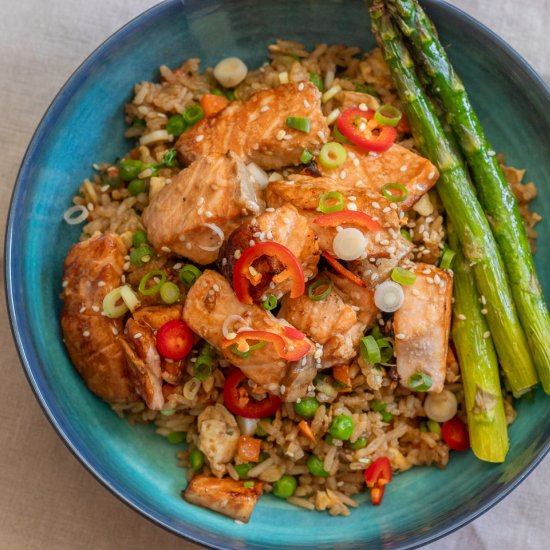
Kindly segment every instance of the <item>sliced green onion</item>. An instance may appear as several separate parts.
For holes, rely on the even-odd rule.
[[[183,113],[183,120],[190,126],[192,126],[202,119],[204,116],[204,112],[200,105],[194,105],[187,107]]]
[[[416,274],[399,266],[397,266],[392,270],[391,275],[391,279],[397,283],[403,285],[410,286],[414,284],[416,280],[417,276]]]
[[[313,160],[314,156],[308,149],[304,149],[300,157],[300,162],[303,164],[308,164]]]
[[[193,375],[196,379],[203,381],[207,380],[211,375],[213,367],[213,360],[217,354],[214,349],[209,343],[205,343],[202,347],[198,357],[196,361],[193,365]]]
[[[335,141],[339,143],[342,143],[347,144],[351,143],[339,130],[337,126],[338,125],[334,125],[332,134]]]
[[[144,275],[140,281],[138,288],[140,293],[144,295],[153,295],[159,291],[166,281],[167,276],[165,271],[161,270],[153,270]],[[160,280],[153,286],[148,288],[147,283],[155,277],[160,277]]]
[[[121,287],[117,287],[109,292],[104,298],[102,304],[103,312],[107,317],[112,318],[118,318],[124,315],[128,310],[127,304],[123,301],[121,294]]]
[[[308,297],[313,301],[321,301],[328,297],[331,293],[333,286],[332,281],[328,279],[321,279],[310,284],[308,290]],[[318,293],[315,292],[322,287],[327,287]]]
[[[323,104],[327,103],[329,101],[337,95],[342,89],[340,85],[336,83],[336,85],[331,86],[328,90],[324,92],[321,99]]]
[[[371,335],[377,340],[378,340],[384,337],[378,325],[375,325],[371,331]]]
[[[429,390],[432,386],[432,380],[430,376],[422,372],[417,372],[410,376],[408,381],[408,385],[411,390],[423,392]]]
[[[303,117],[291,116],[286,118],[286,126],[305,133],[309,133],[311,126],[311,122],[309,117]]]
[[[254,481],[244,481],[243,484],[244,487],[249,488],[253,488],[254,486]]]
[[[134,247],[138,247],[143,244],[147,244],[148,240],[146,232],[143,230],[137,230],[132,236],[132,243]]]
[[[120,294],[122,299],[126,305],[128,309],[132,312],[140,305],[140,301],[129,285],[125,285],[120,288]]]
[[[428,420],[426,423],[427,427],[430,432],[435,433],[439,435],[441,435],[441,425],[437,422],[433,420]]]
[[[197,267],[191,264],[185,264],[179,272],[178,276],[180,281],[189,288],[192,286],[201,275],[202,273]]]
[[[456,253],[451,249],[446,247],[443,252],[440,261],[439,266],[443,269],[450,269],[453,260]]]
[[[141,267],[150,260],[154,253],[152,247],[145,243],[143,243],[130,252],[130,260],[131,264],[137,267]]]
[[[249,358],[252,352],[262,348],[266,345],[266,341],[261,340],[254,344],[249,346],[249,350],[245,352],[241,352],[238,348],[236,343],[231,346],[231,351],[236,355],[242,358]]]
[[[410,242],[414,241],[413,240],[409,230],[403,229],[401,229],[400,232],[403,237]]]
[[[402,202],[406,200],[409,193],[407,188],[403,185],[399,183],[392,182],[386,184],[381,187],[381,192],[385,198],[392,202]]]
[[[204,462],[204,454],[198,449],[194,449],[189,456],[189,460],[191,467],[194,472],[198,471],[203,466]]]
[[[376,90],[373,85],[361,83],[359,82],[353,82],[356,91],[362,93],[368,94],[370,95],[378,98],[379,96],[378,92]]]
[[[376,364],[381,362],[381,356],[380,349],[376,341],[372,335],[368,335],[370,336],[365,336],[360,339],[360,354],[364,361],[368,364]]]
[[[184,432],[173,432],[169,434],[168,433],[167,438],[168,442],[172,444],[178,444],[184,442],[186,438],[186,433]]]
[[[262,306],[266,311],[270,311],[274,310],[277,306],[278,305],[278,301],[276,297],[272,295],[270,295],[262,302]]]
[[[378,123],[384,126],[389,126],[396,127],[399,123],[402,117],[402,112],[394,106],[387,104],[381,106],[377,109],[375,113],[374,118]]]
[[[125,181],[130,181],[138,177],[139,173],[143,172],[144,166],[143,162],[139,160],[129,159],[124,159],[118,164],[120,178]]]
[[[375,340],[380,350],[381,354],[381,363],[384,364],[388,363],[392,359],[394,355],[394,346],[393,341],[389,338],[382,338]]]
[[[319,210],[324,213],[330,213],[340,211],[344,209],[344,205],[345,199],[343,194],[339,192],[329,192],[321,195],[319,202]]]
[[[339,166],[344,163],[347,157],[347,153],[345,148],[339,143],[335,142],[330,142],[323,145],[318,158],[320,163],[326,168],[335,168]]]
[[[371,410],[377,412],[381,415],[382,421],[386,423],[390,423],[393,419],[393,415],[386,410],[387,404],[384,402],[376,400],[370,401],[370,406]]]
[[[177,152],[175,148],[172,148],[164,153],[163,157],[162,164],[167,167],[172,167],[176,165],[177,163]]]
[[[188,127],[188,126],[181,114],[176,114],[168,119],[166,126],[166,131],[171,135],[175,137],[179,137]]]
[[[394,416],[390,413],[386,411],[384,411],[380,413],[382,418],[382,421],[386,423],[390,423],[392,421],[393,417]]]
[[[147,185],[146,181],[142,179],[137,178],[130,181],[128,185],[128,191],[131,196],[137,196],[142,193],[146,192]]]
[[[428,428],[426,422],[421,422],[419,426],[419,429],[421,433],[426,433],[428,432]]]
[[[322,77],[317,73],[310,73],[309,77],[309,81],[312,82],[322,93],[324,90],[324,83]]]
[[[176,284],[172,282],[168,281],[163,284],[160,289],[160,296],[163,302],[169,305],[178,302],[180,295],[180,290]]]

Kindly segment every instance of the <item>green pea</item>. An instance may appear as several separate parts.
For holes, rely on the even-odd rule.
[[[393,419],[393,415],[390,413],[386,411],[383,411],[379,414],[381,414],[382,420],[385,423],[390,423]]]
[[[329,434],[327,434],[324,439],[327,444],[329,445],[333,445],[334,443],[334,438]]]
[[[307,465],[310,472],[313,476],[320,477],[326,477],[330,474],[323,468],[323,462],[320,458],[315,455],[311,455],[307,461]]]
[[[143,171],[144,167],[143,163],[139,160],[127,159],[123,159],[119,164],[119,173],[121,178],[125,181],[130,181],[138,177],[139,173]]]
[[[258,423],[256,427],[255,434],[258,437],[266,437],[269,435],[268,434],[259,423]],[[261,418],[260,422],[266,422],[271,423],[273,419],[269,417]]]
[[[237,464],[235,465],[235,469],[240,479],[248,479],[248,473],[256,464],[251,462],[247,462],[249,463]]]
[[[187,124],[181,114],[177,114],[169,118],[166,125],[166,131],[175,137],[179,137],[187,128]]]
[[[360,437],[362,438],[358,438],[355,442],[348,442],[347,444],[348,448],[352,449],[353,450],[357,450],[365,448],[369,440],[365,437]]]
[[[198,471],[203,466],[204,462],[204,454],[198,449],[194,449],[189,456],[189,460],[191,467],[194,472]]]
[[[441,427],[439,423],[435,421],[429,419],[426,423],[427,427],[430,432],[435,433],[439,435],[441,435]]]
[[[133,246],[137,248],[138,247],[143,244],[147,244],[148,242],[147,235],[145,231],[143,230],[138,230],[133,234],[132,238],[132,242]]]
[[[336,439],[347,440],[351,437],[354,429],[354,423],[352,417],[345,415],[339,415],[334,417],[331,424],[329,429],[329,433]]]
[[[297,481],[295,477],[290,475],[283,475],[278,481],[274,483],[273,488],[273,494],[279,498],[287,499],[293,495],[297,487]]]
[[[167,437],[168,442],[172,444],[178,444],[183,442],[186,438],[186,433],[184,432],[171,432]]]
[[[308,418],[313,417],[320,405],[319,401],[314,397],[306,397],[299,402],[295,402],[293,405],[294,411],[299,415],[303,417]]]
[[[129,182],[128,187],[128,192],[129,192],[131,196],[137,196],[140,194],[145,192],[146,190],[147,185],[145,180],[138,179],[134,179]]]

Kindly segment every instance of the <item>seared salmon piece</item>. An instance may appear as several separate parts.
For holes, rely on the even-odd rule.
[[[287,203],[293,204],[303,216],[307,217],[319,240],[319,248],[334,255],[333,242],[338,231],[338,227],[326,227],[315,223],[316,218],[321,217],[322,213],[318,209],[321,197],[325,193],[339,191],[345,198],[345,210],[359,211],[367,214],[381,225],[381,229],[373,231],[350,223],[347,227],[355,227],[362,232],[365,238],[365,250],[362,258],[357,260],[360,276],[368,287],[372,288],[385,277],[387,277],[392,268],[400,263],[414,246],[400,234],[400,219],[396,207],[376,192],[370,189],[340,186],[338,182],[328,177],[311,178],[302,176],[298,176],[289,181],[281,180],[271,182],[266,189],[266,200],[269,207],[278,207]],[[372,275],[371,267],[378,268],[382,263],[390,268]],[[350,265],[357,262],[349,262]]]
[[[243,224],[233,231],[225,245],[218,263],[220,270],[228,279],[232,280],[234,268],[242,252],[253,244],[265,241],[271,241],[285,246],[297,257],[303,269],[306,281],[315,276],[320,255],[317,239],[307,219],[299,213],[292,205],[287,204],[277,209],[271,209]],[[263,256],[253,263],[253,267],[261,277],[256,277],[251,288],[251,295],[254,301],[260,301],[262,296],[270,294],[279,298],[290,291],[291,280],[284,277],[285,265],[275,257]]]
[[[197,422],[199,433],[199,448],[204,454],[208,462],[213,473],[218,477],[222,477],[226,471],[225,464],[232,461],[237,451],[240,432],[235,418],[222,404],[214,404],[216,405],[206,407],[198,417]]]
[[[256,331],[267,331],[280,335],[287,347],[295,345],[295,340],[285,332],[285,328],[289,327],[288,323],[278,319],[258,305],[245,305],[237,299],[228,281],[220,273],[206,269],[193,285],[190,290],[183,308],[183,319],[193,331],[219,350],[229,362],[241,369],[245,375],[263,389],[288,401],[293,401],[307,392],[307,386],[315,376],[316,369],[313,365],[314,345],[309,339],[303,340],[310,345],[310,350],[300,361],[290,362],[280,357],[272,343],[267,343],[260,349],[253,351],[248,359],[232,352],[230,347],[221,347],[227,341],[223,334],[224,324],[227,332],[236,332],[244,326]],[[225,323],[231,317],[236,321],[231,323]],[[298,379],[298,384],[292,384]]]
[[[323,167],[319,162],[318,169],[321,175],[330,177],[337,181],[339,186],[363,187],[365,186],[381,195],[382,187],[388,183],[398,183],[404,186],[409,193],[404,201],[395,203],[399,209],[405,211],[409,209],[430,189],[434,186],[439,176],[437,168],[427,159],[399,145],[395,144],[383,153],[370,153],[352,145],[344,144],[347,154],[347,159],[339,167],[331,169]]]
[[[61,325],[65,344],[72,362],[92,392],[109,402],[126,402],[137,398],[127,369],[126,360],[121,344],[123,322],[121,318],[111,319],[102,315],[104,298],[112,290],[121,285],[121,278],[127,250],[122,240],[117,234],[110,232],[78,243],[73,246],[65,259],[63,280]]]
[[[438,393],[443,389],[446,372],[446,364],[451,317],[452,288],[453,280],[450,272],[427,264],[418,264],[414,270],[417,276],[415,283],[410,286],[403,286],[405,297],[402,307],[395,312],[393,325],[395,336],[395,353],[397,361],[397,371],[403,385],[407,386],[411,376],[418,372],[426,373],[432,380],[432,386],[428,391]]]
[[[263,209],[263,201],[259,198],[256,187],[242,161],[233,154],[218,156],[209,156],[201,158],[175,176],[171,184],[167,185],[153,197],[148,207],[144,210],[142,219],[148,235],[149,240],[157,252],[173,252],[200,264],[209,264],[217,259],[225,236],[241,223],[244,216],[259,214]]]
[[[257,502],[263,491],[263,486],[261,482],[254,481],[252,487],[245,486],[243,481],[239,481],[228,478],[221,479],[198,475],[190,481],[185,491],[182,492],[182,497],[190,503],[207,508],[236,520],[247,523]]]
[[[183,162],[188,164],[205,155],[222,155],[231,150],[247,163],[251,161],[266,170],[278,169],[287,166],[300,164],[300,157],[306,148],[313,152],[318,152],[329,136],[329,130],[321,108],[321,95],[316,86],[308,82],[284,84],[274,89],[260,91],[252,95],[246,102],[235,101],[214,116],[204,118],[180,136],[176,144],[176,148]],[[302,117],[310,119],[310,131],[306,133],[286,126],[287,117]]]

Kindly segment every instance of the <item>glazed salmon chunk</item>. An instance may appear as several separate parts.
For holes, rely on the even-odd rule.
[[[111,319],[103,315],[103,300],[110,291],[120,286],[127,250],[121,238],[114,233],[109,232],[76,244],[70,250],[65,260],[63,280],[61,325],[65,344],[74,365],[92,392],[108,401],[115,402],[126,402],[136,398],[126,363],[126,358],[121,345],[121,338],[123,327],[122,319]]]
[[[405,298],[403,305],[395,312],[393,325],[395,336],[395,353],[397,360],[397,371],[403,385],[407,386],[411,376],[418,372],[427,374],[432,380],[431,392],[438,393],[443,389],[446,371],[446,364],[451,317],[453,279],[450,272],[427,264],[417,264],[414,270],[417,278],[412,286],[403,286]]]
[[[283,84],[274,89],[257,92],[245,102],[235,101],[216,115],[205,118],[180,136],[175,146],[184,163],[188,164],[205,155],[222,155],[231,150],[246,162],[253,162],[265,170],[278,169],[288,166],[300,164],[300,157],[306,148],[313,152],[318,152],[323,143],[327,141],[329,130],[324,116],[321,110],[321,94],[315,86],[308,82]],[[299,117],[309,119],[309,133],[287,126],[287,117]]]
[[[303,358],[297,361],[285,360],[278,354],[273,344],[268,342],[263,347],[252,352],[247,358],[233,352],[224,335],[224,325],[227,334],[234,339],[240,329],[247,328],[256,331],[265,331],[276,334],[283,339],[287,348],[296,345],[295,339],[287,334],[288,323],[278,319],[258,305],[245,305],[238,300],[227,280],[220,273],[206,269],[191,288],[184,304],[183,319],[193,331],[220,351],[228,361],[242,370],[245,375],[263,389],[288,401],[293,401],[307,392],[307,386],[315,376],[315,368],[313,364],[314,344],[307,338],[299,344],[309,346],[309,350]]]
[[[187,168],[178,173],[173,180],[155,195],[143,213],[143,221],[150,242],[158,253],[175,253],[200,264],[209,264],[217,259],[224,239],[232,230],[240,224],[244,216],[259,214],[263,209],[263,201],[259,198],[257,188],[241,160],[233,154],[202,157]]]

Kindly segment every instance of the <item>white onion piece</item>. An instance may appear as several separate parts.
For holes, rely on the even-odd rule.
[[[66,210],[63,215],[64,220],[71,225],[75,225],[81,223],[87,219],[89,212],[85,206],[81,205],[74,205]]]
[[[121,286],[113,289],[104,297],[102,305],[103,309],[103,314],[108,317],[113,319],[118,318],[122,316],[128,311],[128,307],[125,302],[122,298],[121,293]]]
[[[325,92],[323,93],[322,98],[322,104],[326,103],[331,99],[337,95],[342,89],[340,85],[334,85]]]
[[[358,259],[364,254],[366,245],[366,239],[361,231],[355,228],[345,228],[337,233],[333,241],[333,249],[336,256],[340,259],[346,261],[350,261]]]
[[[205,251],[212,252],[218,251],[221,247],[224,241],[225,236],[222,230],[216,224],[208,223],[203,224],[209,228],[215,233],[219,236],[220,240],[219,244],[215,246],[210,246],[198,245],[199,248]]]
[[[258,185],[261,189],[265,189],[268,183],[268,176],[266,172],[257,165],[252,162],[247,165],[247,169],[250,175]]]
[[[225,320],[222,326],[222,333],[225,339],[234,339],[236,336],[235,331],[231,329],[233,324],[239,321],[245,325],[246,323],[243,317],[239,315],[229,315]],[[232,338],[229,335],[234,334]]]
[[[239,427],[241,434],[248,436],[252,436],[255,432],[257,427],[258,419],[247,418],[236,416],[237,423]]]
[[[173,136],[169,134],[166,130],[162,129],[163,130],[158,130],[154,131],[142,136],[139,141],[141,145],[147,145],[158,142],[169,141],[173,141]]]
[[[219,83],[224,87],[229,88],[235,87],[245,79],[248,71],[247,67],[243,61],[236,57],[229,57],[220,61],[215,67],[213,71],[214,76]]]
[[[130,311],[132,312],[140,305],[140,301],[136,295],[128,285],[123,285],[125,286],[120,287],[120,295],[122,299]]]
[[[332,125],[337,119],[339,116],[341,112],[339,108],[335,108],[327,117],[326,122],[328,126]]]
[[[437,394],[429,394],[424,401],[424,409],[426,414],[430,419],[440,423],[445,422],[451,419],[456,415],[458,406],[456,396],[448,390],[444,390]]]
[[[401,285],[392,281],[385,281],[376,287],[374,295],[374,300],[375,304],[381,311],[389,313],[397,311],[402,305],[404,301],[404,294]]]
[[[417,203],[413,206],[413,210],[414,210],[423,216],[428,216],[432,214],[434,210],[434,207],[427,192],[416,202]]]

